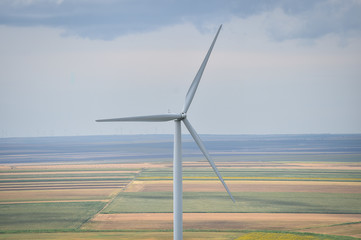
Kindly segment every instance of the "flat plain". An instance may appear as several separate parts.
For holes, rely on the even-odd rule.
[[[306,136],[317,151],[296,149],[290,152],[295,146],[289,146],[288,151],[280,149],[279,142],[273,142],[274,135],[266,143],[277,149],[272,152],[263,145],[251,152],[241,151],[234,140],[227,140],[227,148],[231,145],[240,152],[236,154],[234,149],[219,153],[227,137],[211,136],[208,144],[220,171],[236,199],[236,204],[232,202],[206,161],[202,157],[192,154],[193,148],[191,144],[185,146],[186,156],[183,163],[184,175],[184,239],[348,239],[361,238],[361,150],[354,150],[361,141],[361,136],[331,136],[333,141],[324,143],[321,137]],[[155,158],[153,146],[161,152],[169,148],[168,140],[131,139],[133,144],[139,144],[134,156],[120,148],[132,146],[129,141],[108,137],[95,143],[93,137],[88,148],[83,147],[84,138],[79,140],[81,153],[75,151],[73,139],[71,145],[74,152],[64,154],[64,141],[60,151],[29,151],[29,139],[22,140],[28,147],[0,147],[0,198],[0,239],[170,239],[172,234],[172,161],[166,153]],[[108,148],[111,144],[125,155],[118,156]],[[73,154],[77,160],[83,156],[84,161],[67,161],[64,155],[70,158]],[[55,157],[63,161],[45,161],[44,154],[50,159]],[[298,139],[295,144],[304,148],[306,144]],[[50,144],[42,138],[40,144]],[[281,136],[282,142],[285,137],[295,139],[291,136]],[[33,161],[38,155],[41,161]],[[57,149],[59,143],[53,139]],[[94,155],[95,161],[88,160]],[[336,140],[341,142],[334,147]],[[350,138],[357,142],[350,143]],[[35,149],[41,147],[35,144]],[[247,139],[242,138],[242,143]]]

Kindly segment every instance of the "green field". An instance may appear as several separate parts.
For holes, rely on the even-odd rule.
[[[183,198],[184,212],[215,213],[229,213],[233,212],[256,213],[317,213],[340,214],[346,214],[361,213],[361,194],[314,193],[282,193],[264,192],[260,193],[256,192],[239,192],[233,193],[237,203],[232,202],[226,193],[210,192],[185,192]],[[136,193],[122,193],[101,213],[133,213],[172,212],[172,192],[138,192]]]
[[[223,178],[229,180],[245,180],[249,179],[256,180],[283,180],[287,181],[294,180],[303,180],[316,181],[320,180],[325,181],[361,181],[361,171],[347,170],[307,169],[260,169],[254,168],[250,169],[240,168],[232,169],[222,168],[222,174]],[[183,173],[183,177],[188,180],[196,180],[200,179],[207,180],[207,179],[212,180],[218,178],[210,168],[203,168],[186,168]],[[172,179],[172,169],[150,169],[141,172],[141,174],[136,178],[139,180],[167,180]]]
[[[45,203],[24,203],[4,204],[0,204],[0,231],[13,230],[50,230],[55,229],[62,230],[77,229],[85,222],[104,207],[105,203],[103,202],[49,202]]]

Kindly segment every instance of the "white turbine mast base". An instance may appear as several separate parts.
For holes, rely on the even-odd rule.
[[[139,116],[118,118],[95,120],[98,122],[158,122],[173,121],[175,122],[174,145],[173,168],[173,234],[174,240],[183,240],[183,203],[182,199],[183,195],[182,172],[182,166],[181,121],[182,121],[197,144],[203,154],[210,164],[213,170],[223,185],[233,202],[236,202],[213,161],[197,133],[187,119],[187,112],[191,104],[197,89],[204,70],[216,41],[222,26],[221,24],[208,51],[187,93],[182,112],[179,114],[170,113],[166,114],[143,116]]]
[[[175,120],[174,148],[173,171],[173,222],[174,240],[183,240],[183,205],[182,200],[183,196],[182,171],[182,154],[181,131],[181,124],[180,120]]]

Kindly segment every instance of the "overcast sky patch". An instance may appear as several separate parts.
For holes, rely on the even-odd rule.
[[[0,137],[67,135],[173,133],[173,124],[139,124],[135,123],[113,124],[98,124],[95,119],[176,112],[180,112],[187,91],[221,22],[223,27],[209,61],[188,116],[200,133],[233,134],[328,133],[361,133],[361,67],[360,0],[306,0],[300,1],[278,0],[223,0],[193,1],[137,0],[73,0],[1,0],[0,8]]]
[[[278,23],[270,22],[268,28],[270,37],[274,40],[282,41],[286,39],[303,38],[318,38],[328,34],[336,34],[345,35],[356,32],[361,33],[361,0],[305,0],[301,1],[283,0],[262,0],[258,1],[248,0],[239,1],[233,0],[210,0],[206,1],[196,0],[175,1],[169,0],[156,0],[152,1],[144,0],[125,0],[121,1],[109,0],[95,0],[87,1],[65,0],[60,1],[44,0],[2,0],[0,4],[0,24],[12,26],[39,26],[54,27],[63,29],[65,35],[77,35],[85,38],[111,40],[127,34],[152,31],[169,26],[186,23],[192,23],[200,30],[205,29],[210,25],[217,25],[228,22],[233,17],[246,18],[260,14],[279,14]]]

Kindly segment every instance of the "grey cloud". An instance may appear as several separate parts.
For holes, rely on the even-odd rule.
[[[194,0],[177,1],[173,0],[124,0],[120,1],[112,0],[83,0],[79,1],[71,0],[56,1],[44,0],[33,1],[29,0],[15,1],[6,0],[0,2],[0,24],[14,26],[45,26],[63,28],[66,34],[76,35],[92,39],[113,39],[119,36],[136,32],[152,31],[163,27],[190,21],[200,29],[209,23],[216,24],[227,21],[233,16],[243,18],[280,9],[287,15],[294,17],[299,20],[300,25],[290,29],[275,29],[280,25],[276,23],[274,27],[270,26],[270,35],[277,40],[282,40],[290,38],[316,38],[331,32],[340,34],[350,31],[361,31],[360,14],[361,16],[361,5],[358,1],[314,0],[293,1],[289,0],[261,0],[257,1],[251,0],[210,0],[206,1]]]
[[[270,27],[270,33],[275,39],[280,40],[299,38],[306,39],[314,39],[331,33],[340,35],[343,38],[354,32],[361,33],[361,1],[346,1],[336,0],[334,1],[310,1],[309,7],[302,5],[303,1],[299,1],[295,6],[289,6],[288,2],[281,4],[281,9],[289,16],[294,18],[293,26],[291,27],[282,28],[282,23],[270,23],[275,25]],[[292,25],[292,23],[283,23],[288,24]]]

